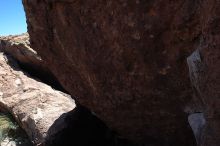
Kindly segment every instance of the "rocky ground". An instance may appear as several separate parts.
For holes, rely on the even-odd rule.
[[[220,39],[219,28],[220,0],[178,0],[174,1],[166,0],[133,1],[125,0],[116,1],[112,0],[105,1],[101,0],[88,1],[62,0],[22,0],[25,9],[30,39],[29,43],[28,35],[0,37],[0,47],[1,51],[0,58],[0,93],[2,109],[10,111],[25,130],[30,138],[35,144],[58,145],[70,143],[75,146],[121,146],[127,145],[162,146],[219,146],[220,140],[219,107],[220,103]],[[63,129],[57,133],[58,128]],[[25,70],[28,74],[19,69]],[[71,97],[64,93],[69,93]]]
[[[25,64],[31,66],[32,66],[33,70],[35,68],[37,68],[43,72],[44,71],[48,70],[46,66],[44,64],[42,60],[38,54],[37,56],[37,52],[33,50],[30,46],[29,37],[28,33],[25,33],[21,35],[17,35],[5,36],[0,37],[1,42],[0,45],[0,49],[6,53],[7,53],[13,56],[18,61],[23,64]]]
[[[49,70],[48,68],[41,58],[37,53],[37,52],[33,50],[30,46],[29,37],[28,33],[24,33],[24,34],[17,35],[3,36],[0,37],[0,50],[1,50],[8,55],[12,56],[17,62],[20,66],[20,68],[25,70],[33,77],[40,78],[44,80],[44,82],[48,83],[49,84],[53,87],[60,90],[64,91],[64,90],[60,84],[54,76]]]
[[[56,120],[65,113],[69,112],[75,108],[75,103],[73,99],[68,95],[59,91],[57,91],[49,86],[37,80],[30,78],[30,76],[24,72],[20,70],[20,69],[16,62],[10,57],[1,52],[0,55],[0,105],[2,110],[6,110],[10,112],[14,116],[21,126],[26,132],[33,143],[37,145],[45,142],[45,138],[49,136],[54,134],[65,127],[65,124],[61,122],[62,126],[54,127],[54,131],[52,133],[48,133],[48,131]]]

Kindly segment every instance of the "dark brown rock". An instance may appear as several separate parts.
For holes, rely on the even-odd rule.
[[[116,136],[115,133],[110,130],[109,129],[101,120],[96,117],[87,109],[81,106],[78,106],[70,112],[64,114],[57,120],[54,123],[50,128],[48,133],[52,132],[57,129],[58,125],[65,124],[65,128],[61,131],[51,135],[49,133],[48,138],[48,139],[45,144],[45,146],[139,146],[141,145],[136,145],[125,139],[122,139]]]
[[[202,135],[201,142],[201,146],[218,146],[220,142],[220,107],[219,109],[220,102],[219,98],[220,96],[220,8],[220,1],[214,0],[209,1],[204,1],[201,6],[204,8],[201,14],[202,33],[201,35],[200,44],[197,48],[197,50],[188,60],[189,65],[191,69],[190,75],[197,97],[200,101],[202,106],[203,104],[206,121],[206,125]],[[192,57],[196,55],[198,57]]]
[[[23,0],[27,17],[28,28],[32,46],[46,62],[49,67],[62,84],[80,104],[84,105],[92,111],[110,127],[122,135],[136,141],[155,145],[184,146],[190,146],[195,145],[194,138],[187,122],[187,116],[183,110],[185,106],[191,99],[191,90],[186,59],[195,49],[198,44],[201,33],[201,27],[199,18],[200,12],[200,2],[193,0],[178,0],[174,1],[168,0],[150,0],[146,1],[140,0],[122,0],[118,1],[112,0],[105,1],[101,0],[95,0],[91,1],[87,0],[80,1],[70,0]]]

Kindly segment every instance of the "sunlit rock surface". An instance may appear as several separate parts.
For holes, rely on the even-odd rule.
[[[26,132],[30,139],[35,145],[40,144],[45,142],[45,138],[51,136],[47,133],[49,129],[56,120],[63,114],[69,112],[75,108],[75,103],[73,99],[68,95],[61,92],[55,90],[49,86],[39,81],[35,80],[31,78],[26,74],[20,70],[15,61],[11,58],[5,55],[1,51],[0,56],[0,109],[4,109],[12,114],[20,125]],[[65,123],[64,123],[54,128],[52,135],[61,130],[65,127]],[[62,117],[65,118],[65,116]]]
[[[29,38],[29,37],[28,33],[25,33],[18,35],[0,36],[0,50],[6,53],[14,58],[19,64],[21,68],[22,69],[29,73],[32,77],[39,78],[43,79],[47,84],[49,84],[57,89],[64,91],[62,87],[54,76],[49,69],[45,63],[37,53],[37,52],[30,47]]]
[[[28,33],[26,33],[19,35],[2,36],[0,36],[0,50],[1,50],[9,54],[15,58],[16,60],[25,65],[32,67],[32,69],[38,69],[44,72],[48,71],[48,70],[41,58],[37,53],[37,52],[33,50],[30,46]]]

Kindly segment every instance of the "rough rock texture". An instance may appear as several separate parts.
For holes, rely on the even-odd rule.
[[[65,88],[68,91],[75,97],[78,102],[88,108],[93,112],[109,126],[123,136],[127,137],[136,141],[154,145],[185,146],[190,146],[195,145],[194,138],[187,122],[187,116],[183,110],[185,106],[192,98],[190,83],[186,59],[195,49],[198,44],[201,33],[201,27],[199,18],[200,12],[200,1],[192,0],[120,0],[95,0],[91,1],[87,0],[78,1],[74,0],[23,0],[27,17],[28,29],[30,36],[32,46],[46,62],[49,67]]]
[[[23,33],[25,34],[17,35],[1,36],[0,39],[0,50],[10,55],[19,63],[20,67],[33,76],[31,77],[39,78],[45,82],[45,83],[49,84],[53,87],[62,91],[65,91],[51,72],[45,63],[37,53],[37,52],[33,50],[30,46],[29,39],[29,34],[27,33]]]
[[[12,58],[4,56],[2,52],[0,54],[0,110],[6,110],[12,113],[21,126],[26,132],[35,145],[41,144],[41,143],[45,142],[46,137],[50,138],[52,136],[66,127],[66,123],[64,122],[57,126],[55,126],[53,132],[47,133],[53,124],[61,115],[70,111],[75,108],[75,103],[73,99],[68,95],[61,92],[53,89],[49,86],[43,83],[30,78],[20,70],[15,61]],[[65,119],[65,115],[61,117]]]
[[[202,144],[201,143],[201,141],[203,130],[205,126],[206,121],[204,117],[204,114],[202,113],[196,113],[189,115],[188,120],[193,131],[198,145]]]
[[[38,69],[42,71],[48,71],[48,69],[39,55],[37,55],[37,52],[33,50],[30,46],[28,33],[25,33],[20,35],[16,35],[4,36],[0,37],[0,49],[5,52],[11,55],[17,60],[21,63],[31,67],[36,70]]]
[[[220,101],[220,59],[220,1],[216,0],[212,0],[210,1],[204,1],[201,6],[204,8],[202,12],[201,22],[202,26],[202,33],[200,39],[200,43],[196,49],[198,49],[188,58],[188,62],[190,70],[190,75],[193,86],[195,90],[196,96],[200,101],[200,103],[203,107],[207,124],[206,125],[202,135],[201,142],[201,146],[218,146],[220,142],[220,107],[219,109]]]

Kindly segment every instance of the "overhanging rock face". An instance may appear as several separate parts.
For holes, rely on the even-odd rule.
[[[46,62],[50,69],[61,82],[65,89],[73,95],[82,105],[87,107],[109,126],[123,136],[141,142],[157,145],[167,145],[190,146],[195,144],[193,139],[192,132],[189,128],[187,121],[187,116],[183,111],[184,107],[192,99],[192,94],[186,59],[198,46],[202,33],[203,26],[201,13],[205,7],[209,8],[214,5],[215,0],[198,2],[194,0],[178,0],[174,1],[166,0],[150,0],[146,1],[138,0],[135,1],[125,0],[118,1],[112,0],[105,1],[101,0],[85,1],[69,0],[23,0],[27,17],[28,29],[30,36],[32,46]]]

